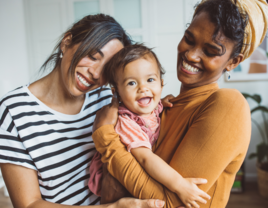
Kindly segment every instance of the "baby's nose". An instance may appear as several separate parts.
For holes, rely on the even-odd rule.
[[[149,91],[148,90],[148,88],[147,87],[143,85],[144,86],[140,86],[139,91],[141,93]]]

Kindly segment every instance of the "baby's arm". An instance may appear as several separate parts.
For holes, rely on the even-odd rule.
[[[189,178],[184,178],[164,161],[150,150],[151,149],[141,147],[131,149],[131,152],[137,160],[150,176],[165,186],[170,190],[178,195],[182,201],[186,206],[190,205],[194,207],[199,207],[196,202],[206,203],[206,199],[210,199],[210,196],[203,191],[198,188],[196,184],[203,184],[207,183],[207,179]]]

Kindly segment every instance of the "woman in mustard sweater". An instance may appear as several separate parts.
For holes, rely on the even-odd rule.
[[[181,83],[181,90],[179,95],[171,101],[174,107],[164,110],[161,119],[161,127],[158,142],[153,146],[153,151],[184,177],[189,178],[206,178],[209,183],[198,186],[212,197],[206,204],[199,207],[224,208],[227,204],[231,188],[236,174],[245,158],[251,136],[251,123],[249,106],[241,93],[233,89],[219,89],[217,82],[224,72],[228,72],[237,67],[239,63],[248,58],[264,38],[267,30],[267,21],[268,7],[265,0],[203,0],[197,7],[192,21],[178,46],[177,76]],[[117,103],[115,98],[112,104],[104,108],[98,113],[94,126],[95,130],[93,137],[97,149],[102,155],[102,161],[107,164],[108,171],[135,197],[144,199],[149,198],[161,199],[166,201],[165,207],[177,207],[182,205],[180,199],[171,191],[150,177],[120,141],[119,137],[114,130],[117,118]],[[190,203],[184,205],[190,208]]]

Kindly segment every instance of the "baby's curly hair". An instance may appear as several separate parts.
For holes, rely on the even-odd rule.
[[[103,70],[102,71],[102,78],[104,83],[108,83],[112,88],[113,86],[117,92],[117,85],[116,81],[117,73],[120,69],[124,69],[129,63],[139,59],[142,58],[146,59],[146,56],[148,56],[155,59],[156,62],[160,73],[160,79],[163,79],[162,78],[165,73],[165,71],[161,65],[156,55],[152,50],[152,49],[147,47],[142,44],[132,44],[134,45],[130,45],[123,48],[110,59],[105,65]]]

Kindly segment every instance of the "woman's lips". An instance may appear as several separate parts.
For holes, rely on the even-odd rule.
[[[138,100],[137,101],[140,106],[145,107],[149,106],[151,102],[152,98],[148,97],[143,97],[145,98],[142,98]]]
[[[79,90],[83,91],[87,91],[92,85],[92,83],[88,81],[88,79],[86,78],[81,74],[77,72],[76,75],[76,82],[79,89]]]
[[[192,75],[194,75],[200,73],[201,70],[198,68],[189,64],[183,60],[182,61],[181,65],[180,63],[181,67],[181,70],[186,73]]]
[[[181,70],[186,73],[192,75],[198,74],[198,72],[191,72],[187,70],[182,66],[181,65]]]

